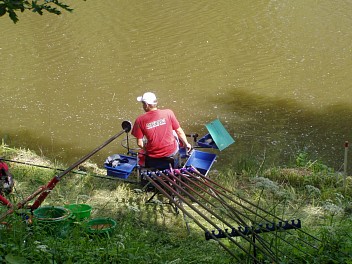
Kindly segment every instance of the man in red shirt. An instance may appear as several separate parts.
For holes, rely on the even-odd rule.
[[[191,146],[188,142],[185,134],[172,110],[168,109],[163,109],[161,110],[157,108],[157,100],[155,94],[147,91],[143,96],[137,97],[137,101],[142,102],[145,113],[139,116],[134,123],[131,134],[137,139],[137,144],[141,149],[145,151],[146,157],[157,159],[168,157],[173,157],[178,154],[179,147],[179,143],[176,137],[176,135],[189,152],[191,150]]]

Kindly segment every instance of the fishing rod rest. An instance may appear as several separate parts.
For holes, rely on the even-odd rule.
[[[187,168],[176,169],[170,170],[171,169],[159,170],[145,170],[141,171],[141,176],[145,178],[148,177],[158,177],[163,175],[161,174],[169,175],[173,175],[177,176],[178,175],[183,174],[186,172],[192,173],[196,173],[195,169],[193,167],[189,167]],[[198,178],[197,175],[194,175],[194,177]],[[186,176],[188,176],[187,174]]]
[[[205,232],[205,236],[206,240],[209,240],[214,238],[212,237],[221,238],[234,237],[255,234],[264,233],[268,232],[295,229],[301,228],[301,221],[302,220],[299,219],[295,220],[291,220],[291,224],[287,219],[287,221],[281,222],[281,221],[276,224],[274,223],[266,223],[264,228],[264,224],[258,224],[255,228],[254,226],[250,227],[248,226],[235,228],[231,228],[231,232],[228,231],[228,229],[223,230],[219,229],[215,231],[216,230],[212,230],[211,233],[209,231]]]

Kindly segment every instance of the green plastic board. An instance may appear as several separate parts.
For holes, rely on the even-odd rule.
[[[227,131],[222,124],[219,119],[217,119],[205,125],[215,143],[220,151],[221,151],[230,145],[235,142],[235,141]]]

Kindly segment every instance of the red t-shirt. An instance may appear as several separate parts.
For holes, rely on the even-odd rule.
[[[142,115],[137,118],[133,126],[131,134],[137,138],[137,139],[141,139],[145,136],[147,140],[146,149],[147,155],[154,158],[158,158],[165,157],[169,156],[175,152],[177,148],[177,142],[173,133],[173,131],[180,127],[179,123],[174,114],[172,110],[168,109],[158,110],[149,111]]]

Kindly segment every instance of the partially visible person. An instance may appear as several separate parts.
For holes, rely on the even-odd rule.
[[[147,92],[140,96],[136,100],[142,103],[145,113],[137,117],[137,118],[133,126],[131,134],[136,138],[137,144],[144,152],[146,156],[146,164],[148,157],[155,159],[160,159],[168,157],[174,157],[178,155],[179,147],[178,138],[182,143],[183,145],[189,152],[193,146],[187,141],[187,138],[176,117],[173,111],[169,109],[157,109],[157,99],[154,93]]]
[[[0,158],[0,195],[6,195],[10,194],[13,190],[14,186],[14,182],[12,174],[10,172],[7,164],[1,160],[1,156]]]

